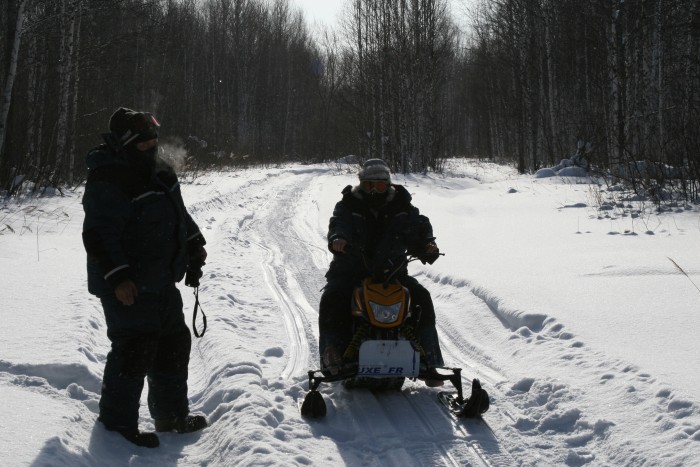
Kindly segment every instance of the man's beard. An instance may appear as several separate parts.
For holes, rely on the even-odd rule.
[[[370,207],[374,208],[378,208],[382,206],[386,203],[388,195],[388,190],[382,193],[364,193],[364,197]]]
[[[130,166],[140,175],[145,177],[149,177],[153,174],[156,164],[156,158],[158,149],[156,146],[145,151],[140,151],[135,148],[129,148],[127,151],[127,159]]]

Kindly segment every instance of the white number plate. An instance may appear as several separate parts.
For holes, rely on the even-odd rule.
[[[403,340],[399,341],[385,340],[372,340],[361,343],[359,354],[359,365],[358,376],[371,377],[413,377],[418,376],[420,368],[420,354],[414,350],[410,342]]]

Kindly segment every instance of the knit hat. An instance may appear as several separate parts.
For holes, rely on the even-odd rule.
[[[109,124],[109,128],[120,140],[123,146],[133,143],[137,143],[147,141],[158,138],[158,130],[160,125],[156,119],[151,113],[145,112],[138,112],[127,108],[121,107],[114,112],[110,118]]]
[[[390,170],[386,163],[381,159],[368,159],[363,165],[358,174],[360,181],[371,180],[384,180],[391,184],[390,174]]]

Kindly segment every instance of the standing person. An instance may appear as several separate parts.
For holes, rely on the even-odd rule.
[[[109,133],[102,135],[106,143],[92,149],[87,156],[88,175],[83,201],[85,216],[82,236],[87,255],[88,291],[101,299],[112,349],[108,354],[104,372],[98,418],[108,430],[117,432],[133,443],[144,447],[157,447],[160,441],[155,433],[139,431],[139,404],[145,377],[148,381],[148,405],[157,432],[172,431],[187,434],[207,427],[205,416],[189,414],[187,391],[188,367],[191,344],[190,332],[184,320],[182,298],[176,285],[186,274],[197,282],[206,258],[205,240],[185,207],[174,170],[157,156],[159,123],[152,114],[120,107],[109,119]]]
[[[353,289],[366,277],[370,275],[381,278],[383,274],[404,262],[407,253],[416,256],[425,262],[434,262],[439,252],[429,219],[411,204],[412,197],[403,186],[391,184],[389,168],[382,159],[370,159],[365,162],[359,173],[359,186],[348,185],[342,192],[342,199],[336,204],[329,224],[328,247],[334,256],[326,275],[327,281],[319,305],[319,319],[321,366],[323,370],[342,364],[342,356],[352,337],[351,297]],[[416,336],[425,352],[424,361],[428,370],[444,365],[435,325],[435,312],[430,294],[415,278],[409,276],[405,263],[395,276],[401,284],[409,289],[414,307],[420,306],[421,311],[416,330]],[[426,384],[430,386],[442,386],[442,380],[426,379]],[[350,246],[356,253],[347,252]]]

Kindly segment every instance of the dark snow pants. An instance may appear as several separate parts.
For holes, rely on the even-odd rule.
[[[319,352],[322,357],[327,346],[335,346],[341,354],[349,344],[352,338],[352,326],[351,303],[353,290],[357,286],[357,282],[350,279],[329,279],[320,300],[319,311]],[[424,362],[431,367],[444,365],[436,329],[435,312],[431,296],[427,289],[414,278],[408,275],[400,278],[400,282],[409,289],[414,311],[420,305],[420,319],[416,326],[416,337],[426,353]]]
[[[179,290],[172,284],[156,293],[139,293],[135,304],[127,307],[118,301],[115,294],[101,297],[107,324],[107,333],[112,345],[105,365],[100,403],[100,419],[108,428],[138,428],[139,406],[145,378],[148,378],[148,405],[151,416],[155,419],[170,419],[188,414],[187,384],[191,337],[182,312],[183,304]]]

